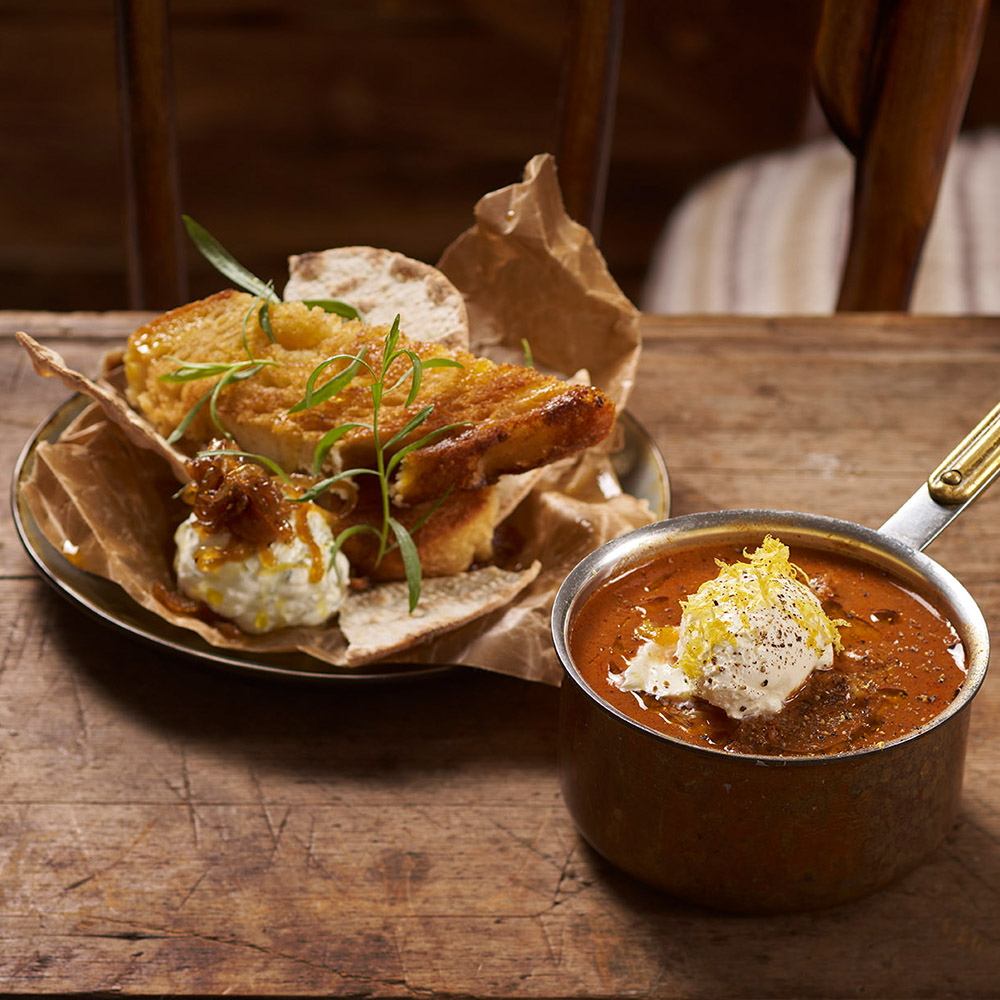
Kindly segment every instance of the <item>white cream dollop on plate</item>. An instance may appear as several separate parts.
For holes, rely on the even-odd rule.
[[[231,539],[228,532],[205,534],[193,514],[177,528],[175,535],[176,551],[174,564],[180,590],[189,597],[203,601],[216,613],[236,623],[243,632],[258,634],[294,625],[312,626],[323,624],[339,609],[347,593],[349,578],[349,562],[339,551],[332,563],[328,556],[333,540],[331,529],[323,513],[316,507],[308,512],[306,521],[312,544],[297,534],[289,541],[275,541],[243,558],[211,558],[211,552],[224,552]]]

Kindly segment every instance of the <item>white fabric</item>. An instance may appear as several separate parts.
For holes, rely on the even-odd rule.
[[[655,248],[641,303],[645,311],[667,313],[828,314],[834,310],[846,245],[853,180],[853,158],[836,139],[824,139],[792,151],[753,158],[715,174],[688,194],[673,212]],[[915,286],[910,310],[925,313],[1000,313],[1000,131],[962,135],[950,154]]]

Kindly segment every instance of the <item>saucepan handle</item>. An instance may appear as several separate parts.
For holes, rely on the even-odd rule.
[[[990,485],[1000,472],[1000,404],[998,404],[943,461],[911,498],[880,527],[880,532],[894,537],[919,550],[927,545],[984,490]]]

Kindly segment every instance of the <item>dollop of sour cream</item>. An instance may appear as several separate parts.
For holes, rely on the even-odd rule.
[[[789,548],[770,535],[746,562],[721,563],[718,576],[703,583],[684,604],[679,628],[646,622],[638,629],[643,641],[623,674],[609,674],[609,681],[622,689],[647,693],[657,697],[698,697],[724,710],[732,718],[743,719],[776,713],[816,669],[829,669],[841,641],[836,623],[830,619],[789,558]]]
[[[243,632],[258,634],[295,625],[312,626],[324,624],[341,606],[348,591],[349,563],[340,551],[332,561],[326,557],[334,540],[327,519],[319,508],[313,508],[306,515],[307,539],[297,533],[288,541],[277,540],[241,557],[217,556],[225,552],[231,541],[229,532],[206,533],[193,514],[176,529],[174,565],[180,590],[189,597],[203,601],[216,613],[236,623]]]

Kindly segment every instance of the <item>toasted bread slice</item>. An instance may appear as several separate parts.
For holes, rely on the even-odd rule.
[[[289,412],[303,397],[310,373],[328,357],[365,353],[370,363],[380,366],[387,329],[350,321],[297,302],[271,304],[272,344],[259,325],[254,297],[229,290],[169,312],[133,333],[124,356],[130,399],[163,435],[170,435],[218,378],[179,383],[159,381],[184,363],[235,363],[247,360],[247,348],[255,360],[270,362],[250,378],[230,383],[219,392],[216,411],[223,425],[246,450],[266,455],[289,471],[310,471],[315,447],[327,430],[346,423],[372,424],[371,377],[362,369],[342,392],[311,409]],[[449,358],[462,366],[425,368],[417,401],[406,406],[409,380],[383,396],[378,418],[381,441],[389,441],[423,407],[434,406],[426,422],[395,445],[399,447],[430,432],[460,423],[429,445],[411,452],[399,463],[392,500],[403,507],[436,499],[449,490],[480,489],[507,473],[525,471],[601,442],[614,424],[614,404],[593,387],[572,386],[527,367],[498,364],[468,353],[401,337],[398,345],[423,359]],[[332,472],[374,466],[377,451],[371,428],[357,427],[340,438],[328,454],[325,469]],[[187,428],[183,439],[196,448],[217,434],[205,404]],[[387,383],[406,373],[405,362],[396,360]],[[329,366],[319,383],[348,365],[340,359]]]
[[[493,536],[497,515],[498,494],[495,485],[484,489],[450,493],[440,503],[393,509],[391,514],[410,531],[417,548],[423,576],[427,578],[453,575],[490,560],[493,555]],[[367,577],[376,582],[407,579],[399,548],[393,547],[376,563],[378,540],[373,533],[359,532],[348,538],[342,547],[355,575]],[[330,515],[334,535],[357,524],[367,524],[377,529],[382,525],[382,512],[379,499],[370,484],[362,483],[357,505],[347,513]],[[389,543],[394,544],[395,538],[390,532]]]

